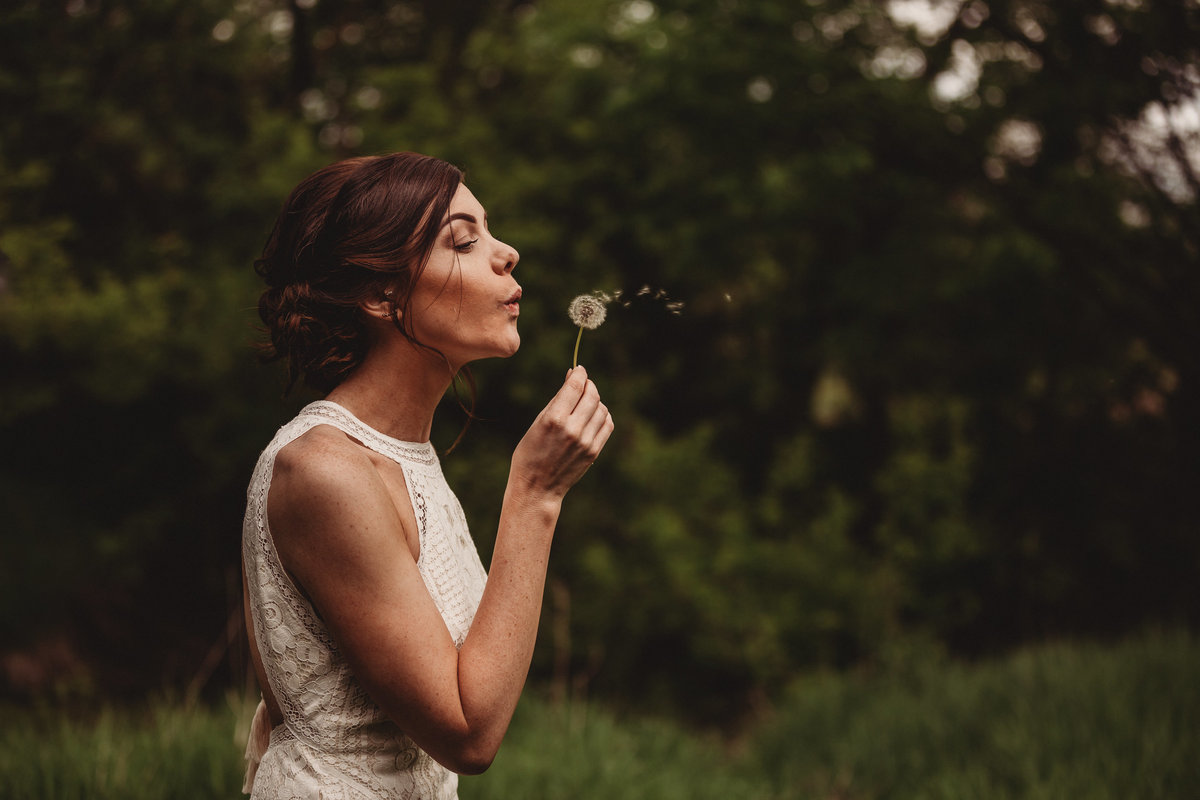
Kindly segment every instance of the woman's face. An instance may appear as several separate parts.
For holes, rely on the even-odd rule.
[[[511,356],[518,349],[520,341],[517,325],[521,289],[511,274],[520,256],[514,248],[493,237],[488,231],[486,214],[482,206],[465,185],[460,184],[452,199],[434,245],[426,268],[414,288],[410,306],[412,331],[417,341],[437,349],[446,356],[455,369],[470,361],[482,358]]]

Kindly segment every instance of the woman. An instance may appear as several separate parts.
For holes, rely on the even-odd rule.
[[[256,268],[269,285],[259,303],[275,356],[287,359],[290,375],[326,394],[279,431],[258,461],[250,486],[243,535],[243,560],[250,646],[263,695],[251,734],[246,790],[255,798],[454,798],[459,774],[485,771],[497,752],[523,687],[534,646],[550,546],[563,497],[600,453],[614,425],[583,367],[573,369],[513,453],[489,575],[485,575],[458,502],[446,485],[429,439],[434,410],[460,368],[475,359],[511,355],[517,350],[520,289],[513,276],[519,253],[489,233],[486,213],[452,165],[426,156],[406,153],[341,161],[308,177],[291,193]]]

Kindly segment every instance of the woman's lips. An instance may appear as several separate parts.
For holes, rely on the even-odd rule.
[[[519,287],[508,300],[504,302],[505,308],[514,314],[519,314],[519,302],[522,295],[522,291]]]

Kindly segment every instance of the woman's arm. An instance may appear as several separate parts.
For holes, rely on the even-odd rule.
[[[576,368],[533,424],[514,452],[487,586],[462,650],[457,649],[419,573],[407,539],[415,524],[410,507],[398,508],[378,471],[363,448],[346,446],[345,437],[304,437],[280,452],[268,502],[271,528],[285,566],[307,591],[366,691],[413,740],[440,763],[457,772],[476,773],[485,770],[496,754],[524,684],[536,637],[550,546],[563,497],[601,451],[613,428],[612,419],[583,368]]]

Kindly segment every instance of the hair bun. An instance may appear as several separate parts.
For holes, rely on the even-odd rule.
[[[299,379],[325,394],[365,359],[371,338],[360,308],[362,303],[377,299],[386,285],[400,289],[399,306],[403,308],[407,293],[428,259],[447,208],[462,179],[462,172],[445,161],[413,153],[400,153],[383,156],[353,158],[330,165],[304,179],[289,196],[254,269],[268,286],[259,299],[259,313],[271,341],[262,347],[266,360],[287,359],[290,390]]]

